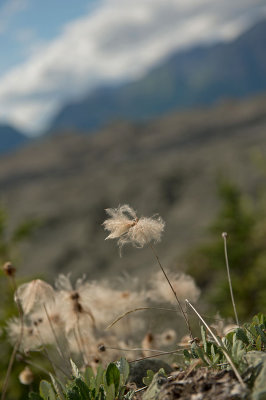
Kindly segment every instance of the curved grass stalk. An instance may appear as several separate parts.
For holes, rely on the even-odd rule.
[[[178,304],[178,306],[185,320],[190,337],[193,339],[192,331],[190,325],[188,317],[185,312],[177,295],[166,273],[162,265],[154,247],[151,242],[150,244],[149,242],[149,247],[150,247],[155,257],[160,268],[164,275],[164,276],[168,283],[173,293]]]
[[[184,348],[179,349],[175,350],[162,353],[158,353],[154,355],[150,356],[142,357],[134,360],[128,361],[129,364],[132,363],[144,360],[146,359],[155,358],[162,355],[166,355],[175,354],[179,352],[183,352]]]
[[[121,315],[116,318],[112,323],[108,325],[105,329],[109,329],[115,325],[115,324],[121,320],[126,316],[134,312],[146,310],[158,310],[167,311],[176,312],[176,309],[159,308],[155,307],[141,307],[133,309],[127,311]]]
[[[243,388],[246,388],[246,386],[239,373],[232,359],[227,350],[220,339],[216,336],[208,325],[198,312],[189,301],[189,300],[186,299],[186,303],[188,304],[198,317],[200,320],[204,325],[211,335],[219,347],[220,347],[224,354],[227,360],[235,374],[240,384]]]

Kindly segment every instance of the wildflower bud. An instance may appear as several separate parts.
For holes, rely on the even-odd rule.
[[[12,264],[11,262],[7,262],[3,265],[3,269],[4,273],[8,276],[12,276],[11,277],[15,276],[16,270],[16,269]]]
[[[106,347],[102,344],[101,343],[98,347],[98,351],[103,352],[107,351],[106,350]]]
[[[23,371],[19,374],[19,379],[22,384],[26,385],[30,385],[33,381],[34,380],[34,376],[30,368],[26,366]]]
[[[223,238],[227,238],[228,235],[227,232],[223,232],[222,235]]]

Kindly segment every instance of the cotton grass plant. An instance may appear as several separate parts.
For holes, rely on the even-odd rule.
[[[118,244],[121,252],[122,247],[126,244],[132,244],[133,246],[143,248],[147,243],[155,257],[162,272],[175,298],[179,308],[187,326],[191,339],[193,338],[188,317],[185,313],[179,298],[165,270],[162,265],[153,245],[161,240],[161,236],[165,226],[164,222],[159,215],[150,218],[144,217],[138,218],[136,212],[128,205],[123,205],[115,209],[107,209],[106,212],[111,217],[103,222],[103,227],[111,233],[105,239],[118,239]]]
[[[1,398],[5,400],[8,378],[17,352],[25,362],[25,368],[19,376],[20,383],[32,385],[33,375],[29,365],[40,369],[51,376],[54,387],[60,399],[64,399],[64,395],[56,389],[58,382],[68,382],[74,374],[76,379],[80,379],[80,374],[90,368],[90,374],[98,374],[102,367],[108,367],[122,356],[126,357],[129,363],[144,359],[178,353],[183,348],[194,346],[194,350],[186,353],[189,360],[202,356],[202,360],[220,359],[219,351],[223,351],[226,361],[226,366],[230,365],[243,388],[245,384],[230,354],[230,349],[221,338],[223,328],[211,328],[191,303],[198,301],[200,292],[192,278],[182,273],[167,271],[162,265],[155,249],[154,244],[160,241],[165,227],[164,221],[157,215],[150,218],[137,216],[136,212],[129,205],[122,205],[115,209],[106,209],[108,217],[102,225],[109,233],[106,239],[116,239],[121,253],[123,246],[130,244],[138,248],[149,246],[161,270],[154,273],[144,289],[136,288],[126,289],[126,282],[118,288],[104,281],[98,282],[87,280],[85,276],[73,283],[69,275],[59,275],[53,286],[42,280],[37,279],[17,287],[15,283],[15,270],[11,263],[5,264],[4,269],[12,281],[15,292],[14,296],[19,312],[19,317],[14,317],[7,322],[7,330],[10,341],[14,346]],[[183,338],[177,346],[177,332],[172,328],[165,328],[160,332],[150,332],[148,321],[136,311],[157,310],[176,313],[176,304],[188,330],[188,338]],[[184,303],[189,306],[210,333],[216,345],[214,353],[210,356],[206,349],[212,345],[205,346],[206,353],[202,355],[200,340],[193,337],[187,312],[184,308]],[[42,353],[52,370],[48,371],[40,365],[35,365],[30,356],[36,352]],[[230,289],[238,327],[240,327],[236,312],[231,282],[229,278]],[[230,277],[228,259],[226,251],[226,261],[228,276]],[[162,307],[161,303],[169,303],[170,308]]]

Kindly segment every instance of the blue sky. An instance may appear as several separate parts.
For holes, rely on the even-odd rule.
[[[207,43],[219,40],[231,40],[258,18],[266,14],[266,0],[260,0],[76,0],[0,0],[0,122],[7,122],[33,135],[40,133],[47,127],[52,117],[67,101],[79,98],[103,83],[136,79],[171,53],[201,43]]]
[[[28,58],[32,51],[37,50],[39,46],[48,42],[60,34],[62,28],[68,23],[93,10],[100,2],[96,0],[87,1],[83,0],[26,0],[20,1],[0,0],[0,53],[6,55],[1,57],[0,64],[0,75],[17,64],[22,62]]]

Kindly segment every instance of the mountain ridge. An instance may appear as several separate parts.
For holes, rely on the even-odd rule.
[[[147,120],[171,111],[205,105],[209,105],[224,98],[245,97],[266,90],[266,58],[264,48],[266,33],[266,20],[262,20],[231,42],[205,46],[199,46],[193,49],[173,54],[163,63],[155,67],[140,80],[123,84],[116,87],[101,87],[78,102],[70,103],[61,109],[51,124],[50,132],[69,130],[77,130],[83,132],[92,131],[101,127],[107,123],[121,119],[136,121]]]
[[[28,138],[25,134],[18,130],[7,124],[0,124],[0,155],[2,155],[13,151],[21,147],[21,146],[26,144],[29,140]]]

